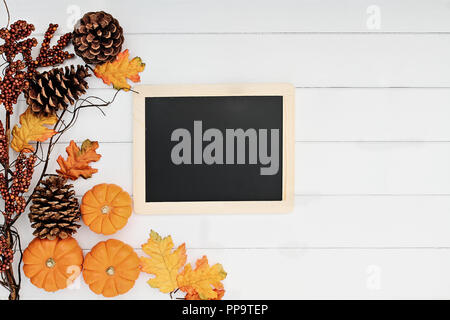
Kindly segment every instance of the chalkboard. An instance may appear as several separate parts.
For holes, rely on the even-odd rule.
[[[189,213],[284,212],[292,209],[293,191],[293,114],[294,88],[289,84],[247,84],[243,85],[213,85],[139,86],[135,95],[134,146],[134,200],[136,213]]]

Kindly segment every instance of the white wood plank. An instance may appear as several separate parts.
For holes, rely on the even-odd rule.
[[[347,89],[296,89],[296,141],[450,141],[450,127],[447,120],[450,116],[450,89],[392,89]]]
[[[447,58],[450,54],[449,34],[280,34],[131,34],[125,38],[125,48],[130,48],[130,56],[141,56],[147,67],[141,74],[141,84],[149,84],[269,82],[289,82],[298,87],[450,87],[450,66],[447,62]],[[91,78],[90,83],[92,88],[106,88],[101,80]],[[79,58],[74,58],[67,63],[85,63]]]
[[[447,120],[450,116],[450,89],[401,89],[385,88],[371,89],[359,88],[319,89],[297,88],[296,93],[296,141],[450,141],[450,127]],[[104,142],[132,142],[132,99],[130,93],[120,92],[113,103],[109,107],[103,108],[106,116],[96,109],[87,109],[83,110],[77,123],[60,141],[68,142],[72,139],[80,140],[85,137]],[[109,101],[114,97],[113,89],[89,89],[89,96],[97,96]],[[26,109],[25,101],[21,100],[13,116],[13,123],[17,123],[19,114]],[[0,113],[3,117],[4,113],[1,109]]]
[[[447,62],[450,51],[449,35],[375,34],[371,35],[357,34],[243,34],[219,35],[215,34],[181,35],[150,35],[129,35],[126,39],[126,47],[131,48],[130,54],[141,56],[147,65],[141,77],[142,84],[177,83],[289,82],[298,87],[450,87],[450,66]],[[93,87],[105,87],[97,80],[98,84],[93,83]]]
[[[296,142],[296,194],[446,194],[450,193],[450,168],[448,164],[450,160],[450,143],[322,143],[304,143]]]
[[[245,250],[189,249],[188,254],[190,262],[206,254],[211,262],[221,262],[228,274],[224,282],[226,292],[225,299],[431,299],[448,299],[450,295],[450,280],[448,270],[450,266],[450,256],[446,250],[341,250],[281,249],[260,250],[254,249]],[[23,299],[103,299],[90,291],[81,278],[79,282],[79,288],[61,290],[55,293],[48,293],[35,287],[24,277],[21,295]],[[134,288],[126,294],[116,299],[169,299],[168,295],[150,287],[145,282],[151,277],[143,272]]]
[[[352,196],[348,197],[336,196],[297,196],[294,211],[289,214],[239,215],[162,215],[148,216],[133,214],[126,226],[111,237],[124,241],[137,249],[144,243],[152,228],[163,234],[171,234],[182,241],[186,241],[190,248],[329,248],[351,248],[358,247],[381,248],[416,247],[450,247],[450,237],[448,233],[450,202],[450,196],[415,197],[411,196]],[[87,250],[106,237],[95,233],[82,223],[76,237],[81,246]],[[27,243],[32,240],[32,230],[27,216],[23,215],[17,223],[23,242]],[[234,231],[230,238],[230,230]]]
[[[252,0],[248,1],[230,0],[198,0],[194,1],[184,0],[161,0],[143,1],[133,0],[124,2],[116,1],[97,1],[79,0],[74,2],[69,0],[32,2],[23,0],[8,2],[13,19],[26,19],[36,24],[37,31],[43,33],[48,22],[59,23],[65,32],[70,31],[76,16],[91,10],[104,10],[116,15],[127,33],[162,33],[185,32],[191,33],[206,32],[402,32],[441,32],[450,30],[450,23],[448,19],[450,9],[446,0],[423,1],[399,0],[395,1],[381,0],[374,2],[370,0],[348,0],[342,1],[324,0],[318,1],[300,0]],[[380,10],[380,28],[368,28],[367,20],[373,17],[375,10]],[[375,4],[379,9],[372,9]]]
[[[450,194],[450,143],[439,142],[435,143],[423,142],[411,143],[407,142],[399,143],[382,142],[378,143],[366,143],[362,142],[348,143],[324,142],[320,143],[308,142],[296,142],[295,194],[311,195],[334,194],[350,195],[355,194]],[[98,152],[102,154],[102,159],[93,165],[100,173],[87,180],[80,179],[76,184],[77,193],[81,195],[94,185],[101,182],[111,182],[119,184],[127,191],[132,192],[132,143],[101,143]],[[66,156],[64,144],[58,144],[53,153],[53,159],[50,163],[48,172],[53,174],[58,167],[56,159],[59,154]]]

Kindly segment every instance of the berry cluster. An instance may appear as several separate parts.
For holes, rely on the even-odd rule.
[[[23,20],[19,20],[12,24],[9,30],[5,28],[0,29],[0,38],[6,42],[0,46],[0,52],[5,54],[6,60],[11,63],[19,53],[25,54],[27,57],[31,57],[31,48],[37,45],[37,40],[34,38],[26,39],[31,33],[35,29],[33,24],[29,24]],[[20,41],[22,39],[26,40]]]
[[[7,239],[3,236],[0,236],[0,272],[3,272],[9,269],[11,265],[13,260],[13,256],[14,252],[13,251],[8,245]]]
[[[11,63],[5,70],[5,76],[0,84],[0,103],[4,104],[7,111],[12,113],[13,109],[13,105],[17,103],[17,99],[22,92],[28,88],[29,82],[26,78],[25,73],[22,71],[23,67],[23,63],[19,60]]]
[[[72,35],[71,33],[67,33],[60,37],[56,45],[50,47],[50,42],[54,35],[58,27],[58,24],[50,24],[45,34],[44,39],[41,45],[40,51],[38,56],[35,60],[28,64],[28,74],[34,74],[37,67],[45,67],[58,65],[67,59],[73,58],[75,55],[63,50],[69,43],[71,41]]]
[[[0,193],[5,202],[5,210],[4,215],[6,224],[10,222],[13,216],[18,215],[24,212],[26,204],[26,200],[22,195],[27,192],[30,185],[34,170],[34,166],[36,159],[35,155],[26,156],[24,153],[20,153],[15,162],[15,169],[12,173],[12,183],[8,190],[8,183],[3,173],[0,173]]]
[[[0,163],[4,164],[4,165],[8,163],[9,161],[9,156],[7,139],[3,125],[3,124],[0,120]]]
[[[17,103],[17,98],[29,85],[27,72],[25,70],[26,66],[32,61],[31,50],[37,45],[37,41],[35,38],[23,39],[29,36],[34,29],[34,26],[22,20],[19,20],[11,25],[9,30],[5,28],[0,29],[0,38],[4,40],[4,44],[0,46],[0,53],[3,54],[8,64],[5,68],[4,72],[4,77],[1,81],[0,86],[0,103],[3,103],[7,111],[12,113],[13,105]],[[22,54],[23,60],[14,60],[19,53]]]
[[[30,79],[32,81],[38,67],[45,67],[58,65],[67,59],[74,57],[75,55],[63,50],[70,42],[72,34],[68,33],[61,36],[56,45],[50,47],[50,42],[58,28],[58,24],[50,24],[48,30],[46,31],[40,52],[37,58],[33,60],[31,53],[32,48],[38,44],[36,38],[27,38],[34,29],[34,25],[30,24],[23,20],[19,20],[11,25],[9,29],[5,28],[0,29],[0,39],[4,39],[4,44],[0,45],[0,54],[3,54],[7,63],[4,71],[5,75],[3,79],[0,78],[0,104],[4,104],[7,111],[13,113],[13,105],[17,103],[17,99],[20,94],[28,88]],[[22,60],[15,59],[18,54],[22,54]]]

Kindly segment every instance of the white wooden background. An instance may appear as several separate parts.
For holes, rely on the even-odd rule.
[[[49,21],[59,23],[61,32],[69,31],[77,11],[104,10],[116,15],[126,32],[126,46],[133,56],[138,55],[148,64],[141,80],[143,84],[171,83],[290,82],[296,86],[296,204],[294,213],[286,215],[210,215],[132,216],[127,226],[114,236],[130,244],[138,251],[152,227],[163,235],[172,234],[175,243],[186,242],[190,261],[207,254],[211,262],[221,262],[228,273],[225,283],[227,299],[354,298],[450,298],[450,62],[450,0],[225,0],[77,1],[73,0],[35,1],[8,1],[13,20],[22,18],[34,23],[41,38]],[[94,110],[86,111],[55,153],[63,152],[67,141],[89,138],[100,142],[101,161],[94,165],[100,170],[91,180],[75,182],[78,196],[99,182],[117,183],[132,194],[132,100],[130,94],[121,93],[104,118]],[[78,287],[50,294],[34,287],[24,277],[22,292],[23,299],[98,299],[81,280]],[[165,299],[169,297],[146,285],[148,275],[142,274],[133,290],[119,298],[146,299]],[[99,241],[110,238],[94,234],[84,225],[76,237],[83,249],[88,250]],[[95,79],[90,79],[91,93],[109,99],[114,92]],[[32,238],[28,218],[24,215],[18,224],[25,246]],[[381,10],[380,29],[369,28],[374,10]],[[1,8],[3,25],[6,16]],[[26,107],[22,100],[19,109]]]

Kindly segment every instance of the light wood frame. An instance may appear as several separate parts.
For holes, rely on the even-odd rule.
[[[134,136],[133,147],[134,157],[133,163],[134,178],[133,185],[134,211],[139,214],[170,214],[227,213],[285,213],[293,210],[294,202],[294,170],[295,138],[295,89],[293,85],[282,83],[267,83],[265,84],[219,84],[197,85],[140,85],[133,89],[139,93],[134,93]],[[283,188],[281,201],[202,201],[184,202],[146,202],[145,163],[145,97],[225,96],[275,96],[283,96],[283,131],[282,135],[283,145],[282,182]]]

